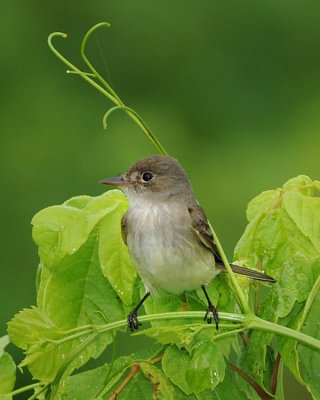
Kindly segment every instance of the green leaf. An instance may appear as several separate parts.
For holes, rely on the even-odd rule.
[[[225,365],[224,357],[214,342],[207,340],[203,340],[198,342],[190,354],[185,351],[179,349],[173,345],[167,348],[162,359],[162,367],[166,376],[187,395],[194,393],[199,393],[208,389],[213,389],[224,379]]]
[[[16,376],[16,366],[12,358],[4,349],[9,343],[8,335],[0,338],[0,397],[7,400],[12,399],[10,395],[4,396],[9,393],[13,390],[15,384]]]
[[[116,398],[118,400],[149,400],[153,398],[154,391],[152,385],[140,371],[139,373],[135,374],[121,391]]]
[[[95,230],[77,252],[72,255],[66,255],[52,270],[44,269],[45,276],[41,276],[41,281],[39,291],[39,308],[21,311],[9,324],[9,334],[12,341],[27,350],[27,356],[21,365],[27,365],[34,377],[45,382],[52,381],[58,372],[65,364],[71,358],[67,369],[69,373],[74,369],[84,364],[91,357],[97,357],[113,339],[111,333],[96,335],[90,329],[85,335],[75,336],[72,335],[87,330],[81,327],[90,324],[98,324],[123,319],[125,315],[122,304],[101,271],[98,256],[98,243],[97,230]],[[93,335],[97,336],[90,342],[82,348]],[[68,331],[76,328],[80,331]]]
[[[111,394],[120,384],[125,378],[136,363],[147,362],[157,356],[162,351],[163,346],[156,344],[146,348],[130,356],[120,357],[115,360],[113,364],[106,364],[103,366],[65,378],[63,385],[60,385],[55,400],[73,399],[82,400],[92,400],[100,398],[108,398]],[[152,385],[140,372],[141,377],[138,378],[138,383],[135,379],[122,394],[117,395],[122,396],[128,391],[132,395],[137,392],[141,394],[138,388],[134,388],[133,382],[138,385],[148,383],[145,387],[147,393],[152,393]]]
[[[121,219],[127,208],[127,203],[124,202],[103,218],[100,225],[99,246],[99,259],[103,273],[108,279],[112,286],[126,305],[131,305],[134,285],[137,275],[128,252],[127,246],[123,242],[121,234]]]
[[[170,380],[174,384],[180,388],[184,393],[188,395],[192,393],[192,390],[187,380],[186,376],[186,372],[190,364],[191,356],[185,351],[179,350],[177,346],[173,345],[167,348],[164,354],[162,361],[162,368],[165,374]]]
[[[112,365],[108,364],[82,373],[70,376],[59,386],[58,391],[53,400],[77,399],[78,400],[91,400],[101,398],[103,394],[112,392],[110,389],[117,386],[119,382],[126,372],[129,367],[128,361],[130,357],[121,357]]]
[[[33,239],[39,248],[39,254],[40,258],[45,265],[49,267],[58,262],[65,256],[75,253],[87,239],[97,222],[105,215],[117,207],[118,202],[125,202],[126,200],[120,191],[109,191],[98,197],[80,196],[72,198],[61,205],[48,207],[42,210],[35,215],[32,220],[33,230]]]
[[[310,264],[305,256],[301,253],[296,252],[290,259],[283,262],[283,268],[281,272],[281,276],[277,285],[278,303],[277,313],[280,318],[283,318],[289,314],[293,308],[296,301],[299,302],[305,301],[313,285],[313,273],[310,267]]]
[[[235,258],[241,264],[253,268],[264,270],[277,279],[278,283],[274,285],[272,290],[277,290],[279,300],[276,312],[278,316],[282,318],[289,314],[293,308],[295,303],[305,300],[313,282],[313,276],[310,266],[320,255],[320,241],[318,232],[320,228],[320,197],[311,197],[318,185],[317,181],[313,182],[304,175],[291,180],[285,184],[277,203],[270,206],[273,200],[273,194],[269,192],[268,196],[259,196],[253,200],[254,207],[248,212],[251,216],[255,215],[247,227],[235,250]]]
[[[248,334],[249,338],[247,346],[241,350],[242,352],[239,365],[244,372],[251,377],[267,392],[271,392],[270,383],[275,361],[277,354],[273,353],[271,344],[273,336],[272,333],[255,330]],[[260,309],[260,317],[269,321],[276,322],[277,318],[276,311],[278,303],[278,297],[276,289],[268,292],[267,296]]]
[[[284,363],[290,370],[298,381],[302,384],[304,384],[303,380],[302,380],[299,368],[299,363],[297,351],[297,343],[295,340],[284,337],[279,337],[277,341],[280,354]],[[298,325],[301,318],[301,305],[295,307],[294,312],[297,309],[295,317],[291,317],[289,323],[285,323],[283,324],[294,330],[298,330]]]
[[[277,279],[277,283],[264,288],[260,283],[257,290],[251,289],[250,293],[257,312],[260,317],[271,321],[294,327],[294,321],[298,321],[302,312],[302,305],[306,300],[314,281],[315,262],[320,256],[319,236],[320,226],[320,197],[315,197],[319,192],[319,182],[313,182],[307,176],[298,176],[285,183],[282,189],[262,193],[249,203],[247,215],[250,222],[247,227],[235,250],[235,258],[239,263],[248,267],[263,270]],[[248,345],[241,362],[242,368],[260,384],[266,391],[270,390],[269,384],[276,355],[273,351],[272,339],[273,335],[266,333],[255,331],[250,336]],[[279,339],[280,350],[289,366],[299,379],[299,372],[295,366],[297,358],[294,354],[294,342],[287,339]]]
[[[263,213],[269,212],[276,207],[281,195],[282,191],[279,189],[273,190],[264,191],[249,202],[246,212],[247,219],[250,222]]]
[[[214,392],[216,395],[217,400],[241,399],[242,400],[261,400],[260,396],[256,392],[250,384],[242,377],[233,371],[232,371],[230,367],[227,367],[225,373],[225,378],[216,388]]]
[[[299,176],[292,178],[286,182],[283,186],[284,191],[298,191],[302,194],[309,196],[311,196],[315,194],[318,189],[319,191],[319,182],[317,181],[312,181],[308,176],[304,175],[299,175]]]
[[[280,360],[280,362],[277,377],[277,384],[275,396],[275,400],[285,400],[283,383],[283,376],[284,364],[282,360]]]
[[[304,195],[298,192],[288,192],[284,197],[283,201],[283,205],[286,211],[290,218],[294,221],[296,228],[302,235],[310,240],[311,244],[320,255],[320,237],[319,233],[320,227],[320,197],[312,197]]]
[[[99,260],[103,272],[124,303],[128,305],[132,303],[132,297],[136,274],[131,262],[126,245],[122,242],[121,233],[121,219],[128,206],[127,199],[120,190],[111,190],[98,197],[82,196],[75,197],[58,206],[49,207],[36,214],[32,220],[33,228],[33,238],[39,248],[39,254],[42,268],[51,269],[66,256],[74,254],[87,240],[95,227],[99,225]]]
[[[55,323],[62,329],[70,329],[90,323],[103,323],[118,320],[124,318],[124,311],[121,302],[107,280],[103,275],[99,263],[98,252],[99,240],[97,230],[94,230],[85,243],[77,252],[70,256],[66,256],[60,263],[56,265],[49,278],[43,281],[40,291],[42,292],[40,307],[44,309]]]
[[[282,338],[278,338],[278,343],[280,352],[285,365],[289,368],[296,378],[300,383],[304,384],[303,380],[300,373],[299,366],[299,359],[297,349],[297,343],[295,340],[284,337]],[[306,316],[308,315],[310,305],[313,303],[315,294],[316,294],[318,289],[317,286],[319,281],[319,277],[315,283],[312,289],[309,293],[306,303],[297,304],[293,310],[294,314],[290,321],[287,325],[292,329],[299,331],[301,331],[304,325]],[[319,276],[320,261],[318,259],[311,267],[316,276]]]
[[[140,362],[140,368],[144,375],[152,385],[153,393],[153,397],[160,400],[175,400],[174,395],[174,388],[172,384],[168,380],[160,369],[153,365],[147,362]]]
[[[155,295],[151,296],[144,304],[147,314],[153,313],[170,312],[177,311],[190,310],[186,300],[185,295],[177,295],[169,293],[163,290],[159,289]],[[144,293],[144,289],[143,287],[141,294],[142,296]]]
[[[109,366],[105,365],[79,374],[73,375],[69,377],[64,381],[63,385],[60,385],[58,392],[54,398],[54,400],[74,399],[81,400],[90,400],[96,398],[96,394],[103,388],[106,382],[105,381],[109,374]]]
[[[187,347],[191,345],[195,337],[200,332],[204,329],[209,328],[214,328],[203,323],[201,324],[172,325],[166,326],[158,326],[147,329],[137,333],[134,335],[146,335],[154,339],[163,344],[175,344],[179,347]]]
[[[7,335],[0,337],[0,357],[4,354],[5,350],[4,350],[6,346],[10,343],[10,340],[8,335]]]
[[[186,379],[190,388],[191,388],[192,392],[197,393],[201,392],[207,389],[213,390],[218,384],[224,380],[226,363],[223,355],[217,346],[215,342],[208,340],[202,340],[197,342],[192,351],[190,363],[186,371]]]
[[[8,332],[12,342],[19,347],[25,350],[38,342],[42,342],[43,340],[60,338],[63,336],[55,324],[50,319],[46,312],[33,306],[31,309],[24,309],[15,315],[12,321],[9,322],[8,327]]]
[[[228,400],[232,399],[251,400],[261,400],[260,396],[256,393],[252,387],[241,377],[234,372],[230,368],[226,368],[225,373],[225,377],[223,381],[219,383],[213,391],[209,390],[196,394],[197,400]]]

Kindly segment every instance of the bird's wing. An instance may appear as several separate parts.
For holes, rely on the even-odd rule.
[[[188,208],[192,223],[192,227],[194,231],[198,237],[201,243],[210,250],[213,254],[217,263],[223,263],[220,255],[216,245],[214,241],[213,235],[211,230],[205,213],[203,209],[199,205],[195,205]]]
[[[121,230],[122,238],[125,244],[127,245],[127,236],[128,232],[127,219],[127,214],[128,213],[124,214],[121,220]]]
[[[201,243],[206,247],[213,253],[216,263],[216,267],[225,272],[227,272],[222,259],[216,245],[214,241],[213,235],[211,230],[205,213],[202,208],[198,204],[188,208],[189,213],[191,217],[192,225],[193,229],[197,235]],[[275,279],[261,272],[247,268],[245,268],[235,264],[230,264],[230,266],[235,273],[246,276],[252,279],[274,283]]]

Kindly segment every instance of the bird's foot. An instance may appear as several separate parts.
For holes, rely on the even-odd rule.
[[[212,315],[213,317],[215,322],[216,328],[218,331],[219,322],[220,318],[219,317],[218,312],[215,306],[210,302],[209,301],[208,306],[204,319],[205,320],[210,324],[212,323]]]
[[[131,311],[127,318],[128,327],[132,333],[133,332],[136,330],[138,330],[141,325],[142,325],[141,322],[139,322],[137,314],[137,310],[135,309],[132,311]]]

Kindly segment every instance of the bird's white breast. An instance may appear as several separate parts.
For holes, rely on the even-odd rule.
[[[218,272],[214,265],[214,258],[211,252],[201,244],[191,226],[191,219],[187,208],[173,202],[166,203],[162,202],[151,202],[146,199],[138,199],[130,202],[130,207],[127,214],[128,233],[127,238],[128,248],[134,264],[147,290],[154,292],[157,288],[161,288],[169,292],[176,293],[200,288],[201,284],[208,284]]]

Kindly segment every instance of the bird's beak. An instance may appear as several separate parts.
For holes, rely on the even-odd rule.
[[[118,176],[116,177],[106,178],[101,180],[100,183],[115,186],[126,186],[130,183],[124,179],[123,176]]]

